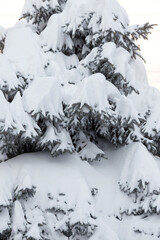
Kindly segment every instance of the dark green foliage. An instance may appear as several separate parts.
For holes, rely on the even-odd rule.
[[[24,12],[23,11],[21,18],[19,19],[25,19],[28,21],[26,22],[31,22],[32,24],[36,26],[37,30],[38,34],[39,33],[45,28],[50,17],[54,14],[56,14],[62,12],[64,4],[65,4],[67,0],[60,0],[56,1],[59,3],[53,8],[52,7],[52,0],[43,0],[41,5],[40,8],[38,4],[38,7],[34,2],[32,5],[32,14],[30,11]]]
[[[146,40],[148,40],[148,34],[152,33],[151,32],[151,28],[152,30],[156,24],[152,24],[146,23],[142,25],[135,25],[134,31],[128,32],[126,32],[130,35],[131,35],[133,41],[135,41],[139,39],[141,37]]]
[[[66,110],[67,114],[68,114],[70,130],[71,131],[71,135],[73,135],[73,142],[77,147],[77,143],[78,138],[76,137],[78,131],[83,131],[84,134],[89,136],[90,140],[93,142],[95,141],[97,137],[101,137],[105,138],[108,142],[110,142],[115,145],[123,145],[127,144],[131,141],[129,140],[137,141],[139,140],[136,135],[135,131],[135,127],[139,125],[138,124],[135,119],[126,119],[121,117],[114,113],[115,106],[114,103],[110,102],[110,112],[98,112],[94,109],[87,105],[81,106],[78,104],[73,105],[72,107]],[[85,146],[85,142],[82,142],[83,144],[82,148]],[[76,150],[79,151],[82,149],[79,150],[76,146]],[[83,141],[83,137],[82,140]]]
[[[88,25],[91,17],[92,17],[92,13],[89,18],[84,20],[84,22],[82,22],[82,26],[79,27],[81,28],[76,30],[74,34],[71,33],[73,32],[68,32],[67,29],[67,24],[64,28],[64,32],[65,32],[70,35],[70,36],[73,41],[74,45],[73,50],[69,53],[72,54],[76,54],[79,58],[80,60],[84,58],[87,54],[91,52],[93,48],[98,47],[108,42],[112,42],[116,44],[116,47],[122,47],[130,53],[132,58],[136,58],[137,55],[143,59],[139,52],[140,52],[140,49],[136,42],[140,37],[147,39],[148,34],[152,33],[149,31],[156,25],[147,23],[141,26],[137,25],[136,25],[135,29],[131,29],[131,33],[126,30],[123,34],[119,31],[113,31],[113,29],[108,29],[108,30],[104,32],[98,33],[99,36],[96,39],[92,40],[94,36],[95,35],[91,32],[92,30],[87,28]],[[84,47],[85,45],[86,47],[87,51],[83,53]],[[68,54],[64,48],[63,52],[68,55]],[[83,27],[83,31],[79,30],[82,29]]]
[[[9,240],[11,235],[11,229],[9,228],[5,230],[1,233],[0,234],[0,240]]]
[[[82,236],[89,238],[93,235],[95,231],[97,226],[96,225],[86,224],[78,222],[73,225],[69,225],[71,224],[68,222],[66,224],[66,229],[61,232],[65,235],[65,236],[69,238],[72,237],[72,239],[77,239],[79,237],[84,237]]]
[[[92,188],[91,191],[92,196],[96,196],[98,193],[98,189],[96,188]]]
[[[30,198],[34,197],[34,196],[36,192],[36,188],[35,186],[31,186],[33,187],[31,188],[20,189],[18,192],[17,189],[19,187],[16,187],[15,192],[15,197],[13,197],[17,200],[22,199],[26,201]]]
[[[0,40],[0,52],[2,53],[4,48],[5,42],[5,38],[4,38]]]
[[[98,55],[97,54],[96,58],[87,65],[84,65],[84,67],[88,67],[90,71],[94,74],[95,73],[101,73],[105,76],[107,80],[114,84],[119,90],[120,92],[125,94],[126,95],[130,94],[133,91],[135,91],[137,94],[138,92],[134,87],[129,85],[129,83],[120,73],[116,73],[115,68],[115,67],[112,63],[111,64],[107,58],[101,59],[100,60]]]
[[[36,140],[35,138],[29,139],[31,138],[25,138],[23,135],[23,133],[16,135],[13,133],[14,129],[8,129],[8,131],[3,131],[2,130],[0,139],[3,143],[1,147],[0,148],[0,152],[1,150],[2,154],[6,154],[7,158],[11,158],[23,153],[32,152],[36,151]]]

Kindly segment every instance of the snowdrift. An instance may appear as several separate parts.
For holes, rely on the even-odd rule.
[[[94,162],[90,164],[86,161],[82,161],[77,153],[66,153],[57,157],[52,158],[48,152],[23,154],[6,162],[0,164],[0,217],[1,221],[0,232],[1,239],[10,234],[16,239],[42,239],[42,237],[46,239],[92,239],[113,240],[158,239],[159,234],[158,215],[149,216],[148,212],[149,208],[142,209],[148,200],[148,205],[152,204],[160,210],[159,197],[155,194],[160,191],[160,183],[159,160],[153,157],[141,143],[134,143],[127,146],[116,149],[112,146],[101,143],[101,147],[108,157],[108,159],[104,159],[99,162]],[[144,210],[144,214],[140,216],[128,216],[133,212],[140,211]],[[146,200],[139,200],[141,191],[145,191]],[[155,193],[154,199],[150,196],[150,192]],[[136,193],[137,199],[135,199],[134,193]],[[138,166],[137,170],[135,166]],[[79,235],[83,232],[83,235]]]

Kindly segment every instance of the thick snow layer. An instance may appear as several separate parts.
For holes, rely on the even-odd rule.
[[[102,45],[103,46],[93,48],[91,52],[81,61],[81,65],[85,67],[88,66],[92,71],[96,71],[98,65],[101,66],[101,61],[103,66],[103,61],[109,62],[112,66],[114,69],[115,74],[120,74],[123,78],[123,84],[125,84],[129,87],[131,87],[137,90],[137,88],[136,81],[137,74],[136,73],[138,66],[135,67],[136,63],[136,61],[132,60],[130,53],[125,49],[123,47],[119,47],[117,48],[116,44],[112,42],[108,42]],[[141,65],[141,70],[142,72],[143,68]]]
[[[102,1],[94,0],[76,1],[72,0],[68,0],[64,8],[63,12],[59,14],[55,14],[50,17],[48,25],[42,33],[42,37],[46,46],[48,50],[51,49],[54,51],[61,50],[65,46],[66,49],[72,49],[74,44],[71,38],[68,33],[71,33],[74,37],[77,30],[81,32],[86,31],[87,27],[91,33],[86,38],[86,42],[88,43],[96,41],[101,34],[105,35],[108,30],[111,29],[114,31],[124,32],[126,27],[128,26],[128,17],[125,11],[119,4],[116,0],[114,0],[114,5],[112,0],[100,0]],[[55,38],[50,38],[50,32],[52,32]]]
[[[23,135],[26,139],[28,137],[31,138],[37,136],[37,134],[36,130],[40,130],[38,126],[32,117],[25,112],[22,102],[22,99],[19,92],[18,92],[11,103],[10,104],[10,113],[11,111],[12,118],[16,125],[15,130],[18,133],[22,131],[23,133],[24,131]]]
[[[104,75],[99,73],[97,73],[85,78],[84,78],[77,88],[74,88],[74,92],[69,102],[70,107],[75,104],[79,103],[81,108],[86,105],[90,107],[96,112],[102,113],[102,112],[110,115],[114,115],[115,113],[119,116],[122,116],[122,118],[129,119],[135,119],[139,124],[138,114],[131,100],[124,96],[120,94],[118,90],[113,84],[106,80]],[[109,102],[110,100],[116,104],[115,112],[113,112],[112,108]]]
[[[47,52],[47,56],[50,61],[50,64],[47,69],[48,72],[53,75],[55,72],[55,70],[59,71],[58,70],[62,72],[63,71],[67,69],[68,70],[73,69],[71,68],[76,68],[78,66],[79,62],[78,58],[75,54],[68,56],[64,54],[61,52],[57,52],[53,54],[52,52]],[[60,65],[60,67],[58,63],[62,63]],[[59,73],[60,75],[60,72]]]
[[[137,139],[141,139],[141,130],[150,137],[160,133],[159,107],[160,95],[158,91],[148,87],[146,74],[142,62],[138,59],[132,59],[131,54],[134,49],[128,49],[129,43],[124,41],[122,35],[128,31],[128,17],[116,0],[26,0],[22,14],[34,15],[30,22],[18,22],[15,27],[6,31],[0,28],[0,40],[6,36],[4,51],[0,56],[0,123],[1,137],[4,141],[0,143],[0,152],[4,149],[6,135],[11,132],[11,141],[16,135],[22,142],[22,149],[24,138],[26,146],[30,140],[38,139],[33,144],[34,152],[38,149],[47,151],[21,155],[0,164],[0,240],[1,233],[6,234],[6,230],[11,231],[11,239],[18,240],[26,239],[73,240],[156,240],[160,235],[160,229],[158,224],[160,211],[160,168],[159,159],[153,157],[141,143],[133,143],[127,146],[116,149],[94,135],[107,131],[117,139],[132,137],[137,134]],[[39,17],[49,17],[45,15],[48,10],[58,12],[50,17],[47,26],[45,24],[45,19],[39,19],[42,25],[39,29],[29,23],[34,21],[39,9],[43,10],[44,15]],[[125,92],[121,91],[121,83],[138,91],[128,96],[124,96]],[[107,71],[112,74],[104,76],[96,66],[105,64],[109,60],[112,69],[104,68],[103,74]],[[83,125],[83,112],[92,129],[90,132]],[[77,135],[84,131],[82,138],[77,138],[69,135],[75,131]],[[95,123],[88,115],[88,111],[95,113]],[[44,29],[39,36],[35,31]],[[86,237],[74,237],[80,233]],[[9,99],[7,93],[12,91],[12,95]],[[74,236],[68,237],[72,230]],[[75,115],[71,112],[75,106]],[[59,152],[64,154],[55,157]],[[96,133],[91,131],[98,128]],[[64,5],[62,11],[60,4]],[[110,136],[104,136],[109,140]],[[47,150],[51,152],[52,158]],[[92,160],[102,160],[97,162]],[[118,124],[122,125],[119,129]],[[70,113],[70,119],[67,118]]]
[[[115,65],[116,69],[116,72],[120,73],[125,79],[126,77],[126,72],[127,72],[129,67],[127,67],[128,64],[131,58],[130,53],[124,49],[125,48],[119,47],[117,49],[116,44],[115,44],[111,42],[107,43],[105,43],[102,48],[100,59],[108,58],[111,63]]]
[[[18,235],[16,234],[20,231],[24,232],[25,230],[25,221],[22,207],[19,201],[18,200],[14,202],[13,218],[12,221],[13,221],[12,234],[14,235]]]
[[[47,52],[47,57],[49,61],[49,65],[47,67],[46,72],[47,76],[53,76],[63,85],[65,85],[69,83],[79,83],[80,81],[83,77],[80,70],[78,69],[79,61],[76,55],[75,54],[68,56],[67,56],[61,52],[57,52],[53,53],[51,52]],[[68,90],[68,94],[71,95],[69,91]]]
[[[48,144],[49,146],[49,142],[53,143],[60,142],[60,139],[58,139],[57,132],[56,128],[52,125],[54,124],[48,124],[47,129],[44,135],[40,138],[39,143],[40,144],[45,145],[43,144]]]
[[[160,190],[160,176],[158,166],[156,162],[157,161],[153,161],[153,156],[149,153],[146,151],[145,146],[139,143],[135,144],[131,144],[128,148],[128,152],[130,154],[126,157],[126,161],[124,164],[124,166],[121,174],[120,185],[123,185],[124,187],[123,191],[128,192],[134,192],[137,188],[139,192],[144,191],[145,191],[146,185],[148,185],[146,194],[149,194],[154,192],[155,191],[159,192]],[[140,187],[139,181],[141,181],[141,185]],[[137,165],[138,166],[137,170],[135,170]]]
[[[33,32],[33,31],[30,26],[22,23],[21,24],[17,24],[15,27],[8,30],[5,42],[4,54],[8,60],[12,63],[16,71],[26,78],[28,77],[32,78],[35,76],[43,76],[45,75],[44,71],[44,67],[46,64],[46,59],[44,55],[43,51],[41,47],[40,41],[37,34]]]
[[[78,221],[97,225],[95,232],[91,238],[93,240],[101,239],[102,240],[114,239],[133,240],[137,239],[148,240],[156,240],[159,234],[158,215],[150,217],[146,215],[144,219],[139,216],[134,216],[120,215],[125,208],[139,207],[140,203],[135,203],[132,197],[121,191],[119,187],[119,182],[126,183],[130,177],[132,186],[127,186],[132,190],[136,187],[140,177],[146,182],[150,182],[149,187],[150,191],[156,191],[160,186],[159,175],[160,177],[159,167],[159,160],[153,157],[141,143],[134,143],[128,146],[116,149],[101,142],[101,147],[105,153],[106,151],[109,158],[91,164],[82,161],[76,153],[71,154],[66,153],[61,156],[52,158],[49,153],[35,153],[25,154],[0,164],[0,175],[1,193],[0,205],[8,205],[9,201],[13,201],[11,193],[13,192],[16,185],[16,193],[22,189],[35,187],[35,195],[27,200],[14,201],[14,209],[13,213],[14,225],[11,225],[13,234],[23,231],[25,227],[28,228],[24,215],[24,208],[26,217],[29,223],[29,229],[26,236],[38,236],[39,232],[39,226],[46,222],[48,227],[53,229],[49,239],[52,239],[52,234],[57,235],[57,239],[66,239],[57,233],[56,229],[64,229],[65,221],[69,220],[72,225]],[[57,221],[52,211],[47,211],[47,209],[59,209],[66,214]],[[5,225],[9,220],[8,213],[3,210],[0,214],[0,218],[3,216],[4,227],[1,225],[5,230]],[[97,217],[97,219],[90,219],[90,214]],[[74,210],[69,215],[68,209]],[[138,173],[136,169],[138,166]]]
[[[109,103],[109,99],[113,99],[113,95],[115,99],[116,98],[120,97],[120,94],[118,90],[114,86],[114,85],[109,82],[107,82],[103,74],[97,73],[98,74],[94,74],[87,78],[84,78],[82,82],[83,83],[80,83],[70,103],[69,102],[70,105],[74,104],[79,103],[81,107],[86,104],[99,112],[106,112],[110,107]]]
[[[0,70],[0,88],[4,90],[5,92],[5,90],[9,91],[17,89],[17,88],[22,85],[21,84],[16,75],[16,73],[12,65],[8,60],[4,54],[0,54],[0,67],[1,65]]]
[[[70,36],[63,32],[63,28],[62,27],[64,24],[65,23],[63,17],[59,17],[60,14],[55,14],[50,17],[52,18],[50,18],[46,28],[42,33],[42,38],[44,42],[44,45],[46,45],[45,50],[50,50],[51,48],[54,52],[59,51],[61,51],[64,45],[65,47],[66,45],[66,49],[71,49],[73,48],[73,44],[72,40]],[[50,38],[50,35],[51,31],[54,36],[54,38]]]
[[[58,119],[60,119],[63,114],[62,103],[62,97],[60,83],[57,78],[51,77],[38,77],[33,80],[33,81],[29,86],[24,92],[23,97],[24,106],[26,111],[32,115],[38,115],[42,114],[45,118],[48,118],[53,120],[54,117]]]
[[[0,103],[1,101],[0,108],[0,121],[2,122],[6,120],[7,119],[7,115],[11,114],[9,112],[9,104],[7,100],[6,100],[2,91],[0,91]]]
[[[21,133],[19,132],[23,132],[25,138],[29,137],[29,138],[37,136],[37,134],[36,130],[40,130],[36,123],[25,111],[23,106],[21,97],[19,91],[16,95],[11,103],[8,102],[5,98],[1,90],[0,93],[0,97],[1,101],[0,110],[0,116],[2,131],[8,131],[8,129],[12,129],[14,135]]]
[[[22,11],[22,15],[27,13],[32,15],[35,9],[34,8],[35,5],[38,9],[41,7],[46,8],[44,9],[48,9],[48,1],[38,0],[26,0],[25,3],[25,4]],[[50,4],[52,7],[53,8],[54,8],[59,5],[57,0],[51,0],[50,3]]]

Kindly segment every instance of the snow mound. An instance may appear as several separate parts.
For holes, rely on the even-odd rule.
[[[113,99],[113,95],[115,97],[120,97],[120,94],[116,88],[111,83],[107,82],[103,74],[97,73],[98,74],[94,74],[88,77],[83,79],[82,83],[80,83],[69,105],[80,103],[80,107],[83,107],[85,104],[89,106],[93,109],[95,109],[99,112],[106,112],[110,107],[108,100],[109,99]]]
[[[62,102],[62,98],[60,82],[55,78],[53,77],[36,77],[30,85],[24,92],[23,97],[23,99],[25,110],[33,116],[40,115],[38,116],[42,115],[46,118],[53,120],[54,118],[57,119],[61,119],[61,116],[63,116]]]
[[[21,86],[21,84],[19,80],[16,75],[16,73],[12,65],[9,61],[4,54],[0,54],[0,67],[1,65],[0,72],[0,88],[4,90],[4,91],[8,91],[10,92],[12,90],[18,89],[19,86]]]
[[[5,42],[4,54],[8,60],[12,63],[14,68],[16,72],[20,73],[24,78],[28,78],[28,77],[32,78],[37,75],[39,76],[43,76],[45,75],[44,71],[44,67],[47,63],[46,57],[44,55],[38,35],[34,33],[30,26],[25,26],[21,25],[23,26],[18,26],[10,29],[8,30]]]
[[[132,213],[133,209],[139,210],[143,201],[136,201],[128,192],[135,192],[135,188],[139,192],[144,189],[146,182],[148,185],[148,197],[152,198],[150,193],[158,191],[160,185],[159,176],[159,164],[155,158],[151,156],[143,145],[139,143],[134,143],[130,145],[116,150],[102,142],[101,147],[105,153],[107,150],[108,160],[104,159],[99,162],[93,162],[92,164],[82,161],[76,153],[66,153],[61,156],[52,158],[49,153],[36,153],[24,154],[10,160],[0,165],[0,181],[3,188],[0,204],[1,207],[0,218],[3,217],[4,224],[1,225],[1,233],[7,229],[11,229],[12,235],[17,236],[26,230],[26,236],[43,236],[42,231],[47,232],[49,239],[55,238],[56,240],[65,239],[69,236],[73,238],[81,233],[93,240],[99,239],[104,240],[112,239],[117,240],[122,238],[125,240],[132,239],[139,239],[140,234],[147,233],[149,236],[151,231],[145,227],[147,220],[147,225],[154,233],[152,239],[159,234],[157,225],[154,227],[152,220],[154,215],[143,219],[143,212],[140,216],[128,217],[127,211]],[[13,207],[12,218],[15,222],[10,225],[10,218],[8,212],[8,207]],[[124,185],[129,181],[129,185],[121,191],[118,182]],[[142,189],[139,188],[138,181],[142,178]],[[134,167],[134,163],[139,165],[138,172]],[[8,191],[3,190],[7,183]],[[127,227],[126,235],[124,236],[124,228]],[[10,178],[7,177],[9,172]],[[157,214],[156,218],[160,218]]]
[[[10,189],[13,195],[5,196],[11,200],[6,204],[13,206],[12,219],[14,222],[11,227],[11,233],[14,237],[20,235],[26,230],[26,236],[36,235],[42,236],[41,228],[48,232],[50,240],[53,236],[60,235],[55,239],[59,239],[66,236],[71,236],[71,231],[74,237],[75,236],[83,233],[84,236],[90,237],[96,230],[100,224],[97,219],[95,207],[92,192],[94,186],[89,184],[88,179],[84,175],[86,164],[81,161],[77,154],[64,154],[61,156],[53,158],[47,153],[37,153],[33,154],[25,154],[10,160],[6,163],[3,163],[0,168],[4,170],[3,179],[6,179],[7,172],[10,172],[12,181],[8,184],[12,185],[12,190]],[[106,231],[111,235],[117,235],[108,228]],[[102,239],[102,233],[100,229],[96,234]],[[4,221],[8,221],[8,214],[6,213],[4,217]],[[1,202],[3,208],[7,206],[2,201],[2,197]],[[91,167],[88,164],[87,169],[92,171]],[[5,213],[4,208],[0,214]],[[45,182],[43,178],[39,176],[44,176]],[[47,228],[44,226],[48,223]]]
[[[144,191],[146,190],[146,186],[147,184],[147,192],[144,194],[150,194],[154,192],[155,191],[160,192],[160,184],[159,186],[160,180],[160,174],[157,163],[154,159],[152,155],[146,150],[145,146],[140,143],[133,143],[135,144],[130,144],[129,148],[130,150],[127,155],[126,158],[122,172],[120,180],[121,189],[125,192],[130,193],[137,191],[139,192]],[[136,166],[138,166],[138,169],[136,169]],[[122,187],[125,186],[124,188]]]

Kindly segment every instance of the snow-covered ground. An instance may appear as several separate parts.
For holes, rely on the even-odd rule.
[[[141,240],[158,240],[160,232],[159,221],[160,217],[156,215],[149,216],[148,211],[143,216],[129,216],[131,211],[139,207],[141,203],[120,190],[120,186],[129,180],[130,184],[130,189],[135,187],[138,183],[138,179],[143,177],[144,183],[151,181],[150,190],[156,186],[160,189],[160,173],[158,167],[159,163],[159,159],[154,158],[141,143],[134,143],[116,150],[113,146],[101,144],[101,146],[109,158],[90,164],[86,161],[82,161],[76,153],[72,154],[68,153],[52,158],[48,152],[24,154],[0,164],[0,204],[1,208],[0,217],[1,221],[0,232],[11,226],[12,233],[19,239],[22,239],[21,232],[26,228],[26,236],[35,237],[44,235],[44,232],[48,234],[48,239],[72,239],[72,237],[67,238],[59,231],[68,227],[64,225],[69,221],[71,225],[80,222],[83,224],[90,222],[90,224],[96,226],[93,235],[90,239],[99,240]],[[15,223],[9,222],[7,210],[9,205],[14,207],[10,213]],[[138,165],[138,169],[134,168]]]

